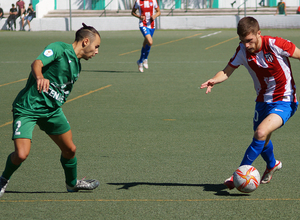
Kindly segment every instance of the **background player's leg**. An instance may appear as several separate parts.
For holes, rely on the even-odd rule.
[[[146,35],[144,43],[144,45],[143,45],[145,49],[143,50],[145,51],[144,54],[144,60],[149,58],[148,57],[148,56],[150,52],[151,47],[153,43],[153,39],[151,35],[149,34],[150,35]]]
[[[142,50],[141,51],[141,55],[139,61],[138,60],[139,70],[141,72],[143,72],[143,65],[147,70],[148,68],[148,61],[147,61],[149,53],[150,53],[151,45],[153,44],[153,40],[151,34],[147,34],[145,37],[143,44]]]
[[[144,40],[143,47],[147,46],[146,45],[146,44],[151,47],[153,43],[153,40],[151,34],[147,34],[149,35],[146,35]]]
[[[139,61],[139,63],[143,63],[143,62],[146,56],[147,58],[150,51],[151,46],[153,42],[152,38],[150,34],[149,34],[145,36],[142,49],[141,48],[141,53]]]
[[[151,47],[153,44],[153,36],[155,29],[149,29],[150,33],[150,37],[149,35],[145,36],[147,37],[147,42],[149,43],[146,43],[145,48],[145,55],[144,59],[147,60],[148,58],[148,56],[150,52]],[[146,64],[147,66],[148,69],[148,63]]]

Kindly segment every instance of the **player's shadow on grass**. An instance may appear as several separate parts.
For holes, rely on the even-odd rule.
[[[63,194],[67,193],[66,194],[70,192],[64,191],[65,192],[59,191],[61,192],[55,191],[5,191],[5,194],[10,194],[8,193],[15,194]],[[91,193],[91,191],[78,191],[80,192],[76,192],[79,193]]]
[[[105,73],[131,73],[134,71],[121,71],[107,70],[82,70],[82,72],[90,72]]]
[[[124,190],[129,190],[130,188],[142,185],[155,186],[162,186],[179,187],[177,186],[186,187],[202,187],[204,192],[205,191],[215,192],[214,194],[218,196],[250,196],[247,194],[241,194],[237,193],[233,194],[228,192],[227,187],[223,184],[194,184],[174,183],[160,183],[142,182],[132,182],[128,183],[106,183],[110,185],[123,186],[119,188],[116,190],[126,189]]]

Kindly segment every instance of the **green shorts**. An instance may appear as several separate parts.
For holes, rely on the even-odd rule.
[[[32,133],[35,125],[37,124],[41,130],[45,131],[49,135],[57,135],[62,134],[70,130],[70,126],[61,108],[59,108],[51,112],[45,113],[33,113],[20,108],[15,107],[13,110],[13,132],[12,139],[23,138],[32,139]]]

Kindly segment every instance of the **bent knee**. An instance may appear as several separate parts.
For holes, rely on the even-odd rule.
[[[76,153],[76,146],[74,145],[72,146],[67,148],[62,151],[63,158],[64,157],[68,159],[70,159],[74,157]]]
[[[257,129],[254,134],[254,137],[258,140],[266,140],[266,139],[268,135],[268,134],[265,130],[261,129]]]
[[[16,165],[21,163],[26,160],[29,154],[29,152],[21,151],[17,151],[15,152],[11,155],[11,159],[14,164],[16,164]]]

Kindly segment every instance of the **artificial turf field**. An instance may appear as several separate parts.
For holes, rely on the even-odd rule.
[[[136,64],[143,39],[140,31],[127,31],[101,32],[102,41],[98,55],[88,61],[82,60],[82,71],[67,102],[62,107],[71,125],[74,141],[77,147],[78,169],[78,178],[94,178],[100,180],[100,186],[92,192],[66,193],[63,170],[60,163],[60,150],[37,126],[34,131],[31,152],[28,158],[12,177],[5,194],[0,200],[0,219],[243,219],[299,219],[300,212],[299,167],[299,113],[296,113],[284,127],[274,132],[272,139],[276,158],[282,161],[283,167],[281,171],[276,173],[269,184],[259,186],[257,190],[250,194],[243,194],[236,190],[226,190],[222,183],[238,167],[246,149],[252,140],[252,118],[254,113],[255,95],[252,79],[244,67],[238,68],[229,80],[213,88],[212,93],[206,95],[204,90],[199,90],[200,85],[224,67],[234,53],[239,41],[234,30],[194,30],[176,31],[157,30],[154,35],[154,43],[149,58],[149,69],[139,74]],[[56,41],[73,42],[75,32],[2,32],[0,34],[0,95],[1,99],[0,118],[0,175],[4,168],[7,156],[13,151],[11,123],[12,119],[11,104],[19,91],[24,87],[30,71],[30,65],[49,43]],[[290,40],[300,47],[299,30],[281,30],[262,30],[263,35],[280,36]],[[299,61],[291,59],[296,85],[300,86]],[[253,164],[263,175],[265,167],[264,162],[260,156]]]

